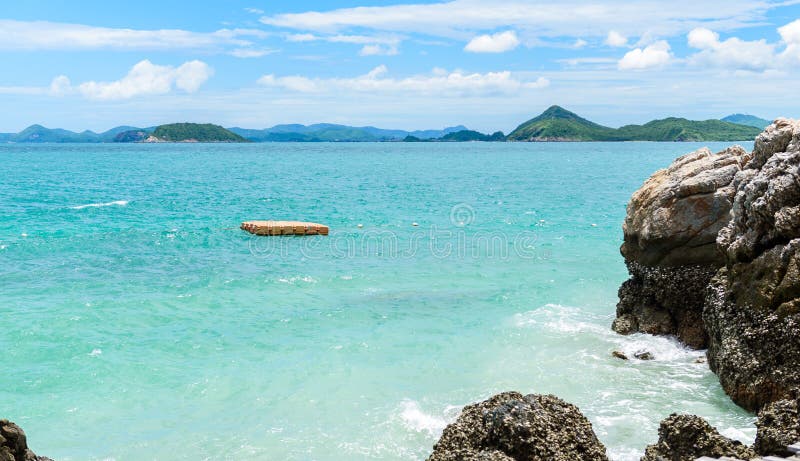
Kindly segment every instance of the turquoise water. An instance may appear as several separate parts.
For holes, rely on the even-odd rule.
[[[627,276],[618,248],[627,198],[652,172],[699,145],[685,143],[441,144],[114,145],[0,145],[0,302],[2,306],[0,337],[4,373],[0,374],[0,415],[22,424],[35,451],[60,460],[302,460],[424,460],[443,427],[467,404],[503,390],[555,394],[580,406],[615,460],[632,460],[657,438],[657,423],[671,412],[691,412],[707,417],[725,433],[745,440],[754,436],[753,418],[730,403],[706,365],[694,363],[701,353],[685,350],[669,339],[636,335],[623,338],[610,331],[618,286]],[[298,219],[329,224],[330,237],[252,237],[237,228],[245,219]],[[620,361],[609,357],[614,348],[631,353],[644,348],[656,353],[656,361]]]

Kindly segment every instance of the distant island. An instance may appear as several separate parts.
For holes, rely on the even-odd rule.
[[[508,141],[734,141],[753,140],[763,129],[719,120],[693,121],[682,118],[668,118],[649,122],[643,125],[627,125],[616,129],[594,123],[558,106],[552,106],[540,115],[522,124],[507,136]]]
[[[176,123],[144,128],[128,126],[120,126],[101,133],[90,131],[76,132],[33,125],[18,133],[0,133],[0,142],[33,143],[50,142],[54,143],[153,142],[503,142],[612,141],[739,141],[752,140],[770,121],[751,115],[733,114],[718,120],[696,121],[673,117],[652,121],[642,125],[626,125],[619,128],[607,127],[590,121],[559,106],[551,106],[540,115],[521,124],[507,136],[500,131],[490,134],[484,134],[461,125],[440,130],[418,130],[414,131],[383,129],[370,126],[358,127],[333,124],[302,125],[298,124],[278,125],[266,129],[226,128],[215,124]]]
[[[772,123],[770,121],[756,116],[745,114],[733,114],[720,119],[723,121],[744,125],[753,126],[762,130]]]
[[[218,125],[210,124],[180,123],[176,123],[158,126],[153,132],[151,136],[144,140],[144,142],[250,142],[249,140]]]
[[[113,142],[137,142],[150,143],[173,142],[250,142],[250,141],[218,125],[210,124],[180,123],[162,125],[157,127],[151,131],[139,129],[124,131],[119,133],[113,138]]]

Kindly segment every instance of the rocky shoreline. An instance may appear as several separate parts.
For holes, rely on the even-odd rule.
[[[655,172],[631,198],[623,226],[624,241],[621,250],[631,277],[620,286],[616,317],[611,328],[620,334],[643,333],[674,336],[690,348],[706,349],[708,364],[733,402],[758,415],[756,441],[749,447],[723,436],[703,419],[693,415],[671,415],[660,423],[658,442],[647,447],[641,461],[692,461],[701,457],[750,460],[763,456],[790,456],[787,446],[800,441],[800,214],[800,122],[779,118],[756,138],[753,153],[736,146],[714,153],[704,148],[676,159],[668,168]],[[511,391],[466,407],[457,421],[447,427],[428,461],[467,460],[562,460],[606,461],[605,450],[586,419],[577,408],[552,396],[522,395]]]

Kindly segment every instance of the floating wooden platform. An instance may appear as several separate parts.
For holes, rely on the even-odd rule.
[[[256,235],[272,236],[277,235],[328,235],[329,231],[328,226],[316,223],[293,221],[246,221],[241,224],[241,229]]]

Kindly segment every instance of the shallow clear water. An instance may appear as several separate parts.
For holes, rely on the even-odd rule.
[[[186,460],[209,459],[296,460],[425,459],[444,425],[456,417],[461,406],[503,390],[555,394],[581,407],[615,460],[633,460],[656,438],[658,422],[673,411],[705,415],[726,434],[746,439],[754,437],[753,418],[731,403],[706,365],[693,363],[703,353],[685,350],[671,340],[638,335],[623,338],[610,331],[618,286],[627,276],[618,248],[627,198],[652,172],[699,145],[685,143],[441,144],[374,144],[133,145],[0,145],[0,343],[4,371],[0,376],[0,414],[24,427],[34,450],[60,460]],[[330,224],[332,236],[256,238],[237,229],[244,219],[295,219]],[[653,351],[656,361],[618,361],[609,355],[613,349]]]

